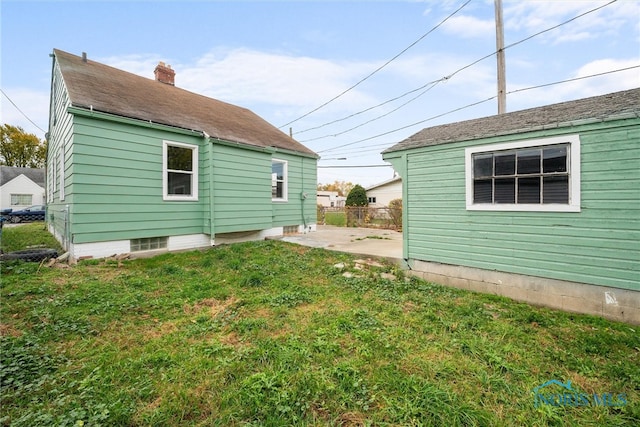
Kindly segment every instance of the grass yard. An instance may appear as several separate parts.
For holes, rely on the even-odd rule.
[[[330,225],[343,227],[346,226],[346,214],[343,212],[326,212],[325,215],[324,222],[326,225]]]
[[[61,254],[63,252],[61,247],[57,240],[52,235],[45,231],[45,222],[33,222],[14,226],[6,224],[2,227],[1,242],[1,249],[6,253],[25,249],[29,246],[43,247],[55,249]]]
[[[351,255],[274,241],[261,241],[123,262],[86,261],[69,268],[45,268],[37,264],[9,263],[2,264],[1,307],[0,423],[4,425],[109,426],[468,426],[631,426],[640,424],[640,336],[635,326],[519,304],[500,297],[475,294],[403,277],[394,265],[357,270]],[[571,381],[572,394],[554,384],[543,390],[557,405],[537,404],[534,389],[550,380]],[[379,272],[395,273],[397,280],[381,279]],[[18,228],[5,228],[3,242]],[[333,266],[344,262],[343,271]],[[342,277],[349,270],[355,277]]]

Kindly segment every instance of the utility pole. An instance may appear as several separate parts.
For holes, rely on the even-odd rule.
[[[506,85],[505,70],[504,37],[502,6],[502,0],[495,0],[496,39],[497,69],[498,114],[506,113]]]

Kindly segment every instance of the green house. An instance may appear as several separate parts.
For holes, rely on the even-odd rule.
[[[536,304],[636,323],[640,323],[640,88],[483,118],[427,128],[384,151],[383,158],[392,164],[403,180],[403,208],[404,256],[411,272],[434,282],[472,290],[497,294]]]
[[[132,74],[88,59],[85,54],[78,56],[54,49],[53,57],[47,165],[47,225],[73,257],[104,257],[120,253],[191,249],[240,240],[257,239],[289,233],[307,232],[315,230],[317,155],[249,110],[175,87],[175,70],[161,62],[155,69],[155,80]]]

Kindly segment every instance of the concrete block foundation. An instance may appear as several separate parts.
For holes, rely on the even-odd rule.
[[[417,260],[409,260],[410,269],[408,273],[431,282],[462,289],[504,296],[515,300],[566,311],[600,316],[609,319],[634,324],[640,324],[640,291],[622,289],[509,273],[485,270],[476,268],[443,264]]]

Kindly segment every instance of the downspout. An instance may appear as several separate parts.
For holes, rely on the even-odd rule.
[[[213,142],[208,134],[204,131],[201,131],[207,147],[207,157],[209,169],[209,225],[210,245],[213,246],[215,245],[215,224],[214,205],[215,207],[214,198],[214,181],[213,158]]]
[[[302,189],[300,197],[301,203],[301,210],[304,229],[304,233],[308,232],[307,231],[307,224],[305,214],[305,209],[304,211],[306,197],[304,181],[305,172],[304,169],[304,160],[301,156],[300,158],[301,162],[302,184]]]

